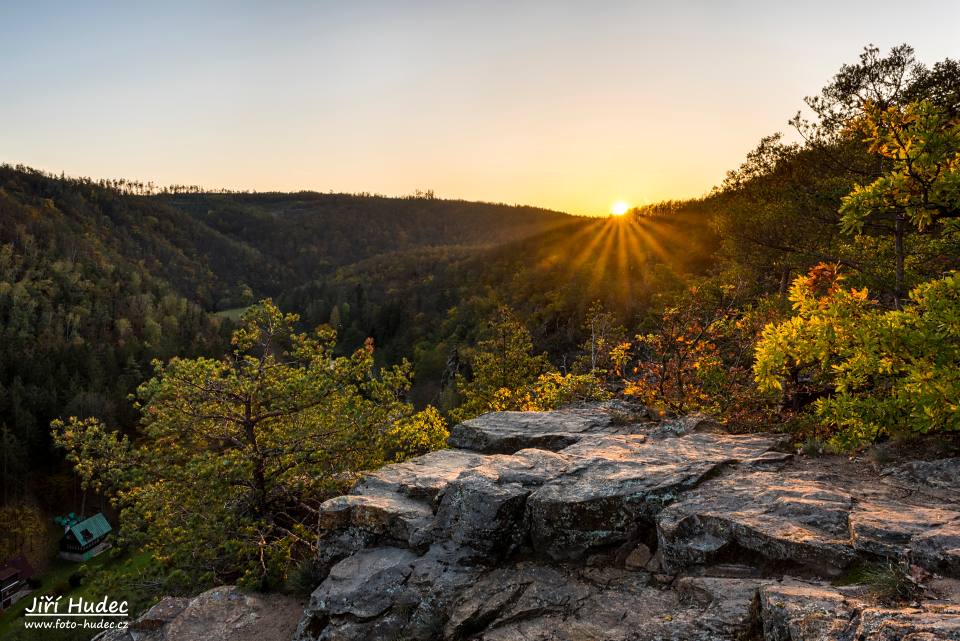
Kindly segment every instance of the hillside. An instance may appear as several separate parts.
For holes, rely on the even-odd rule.
[[[0,181],[0,425],[7,425],[3,444],[11,455],[3,489],[11,499],[25,490],[36,461],[59,461],[59,456],[50,457],[48,427],[51,419],[72,414],[101,416],[121,427],[131,428],[137,417],[126,398],[149,373],[151,359],[221,353],[226,345],[223,320],[210,312],[245,306],[262,297],[279,296],[310,323],[328,323],[331,306],[296,295],[306,283],[337,283],[337,269],[369,274],[372,281],[390,278],[396,262],[403,266],[411,255],[433,256],[422,268],[436,274],[454,269],[454,256],[468,256],[577,223],[578,218],[534,208],[456,201],[317,194],[197,194],[135,195],[85,179],[56,177],[22,167],[1,166]],[[388,291],[374,292],[372,304],[380,311],[398,303]],[[359,343],[376,328],[350,324],[351,343]],[[394,345],[383,361],[410,354],[409,345]],[[433,314],[443,314],[456,300],[439,300]],[[427,294],[432,287],[412,288]]]

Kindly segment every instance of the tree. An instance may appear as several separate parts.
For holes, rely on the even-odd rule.
[[[607,311],[599,301],[594,301],[587,312],[582,328],[587,337],[582,346],[584,353],[574,364],[574,370],[606,376],[614,373],[615,365],[611,357],[611,353],[616,346],[626,341],[626,330],[622,327],[613,314]]]
[[[8,505],[13,498],[19,498],[22,488],[25,484],[24,476],[28,470],[27,452],[15,434],[3,422],[0,426],[0,483],[3,487],[0,505]]]
[[[374,374],[371,342],[349,356],[334,357],[335,332],[323,327],[310,334],[293,332],[298,316],[283,313],[268,300],[245,311],[239,328],[232,334],[232,350],[224,359],[173,359],[165,365],[155,361],[155,375],[137,390],[142,418],[141,433],[133,444],[107,430],[98,420],[55,422],[54,435],[86,482],[112,488],[121,509],[123,538],[151,550],[156,558],[201,579],[263,584],[281,580],[296,557],[313,548],[319,503],[347,489],[360,471],[441,445],[447,431],[433,408],[418,414],[401,397],[409,386],[408,363]]]
[[[861,116],[853,121],[853,127],[864,134],[870,150],[885,160],[888,170],[867,185],[857,185],[843,200],[840,209],[843,230],[860,234],[869,223],[893,235],[895,249],[895,301],[898,309],[905,293],[906,236],[910,231],[921,232],[928,231],[944,221],[960,217],[960,118],[928,101],[912,102],[906,105],[889,105],[868,101],[863,104]]]
[[[457,374],[456,381],[457,388],[463,399],[462,405],[450,413],[457,422],[473,417],[488,411],[512,409],[519,409],[520,390],[524,389],[535,381],[539,375],[547,371],[549,364],[545,354],[532,355],[533,345],[529,332],[509,308],[500,305],[493,319],[488,322],[484,338],[478,343],[470,361],[472,375],[469,380],[462,374]]]

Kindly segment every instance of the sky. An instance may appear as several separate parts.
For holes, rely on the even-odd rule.
[[[337,2],[19,2],[0,0],[0,161],[71,175],[258,190],[309,190],[403,195],[430,188],[440,197],[536,205],[578,214],[605,215],[616,200],[634,205],[706,194],[765,134],[788,130],[787,120],[847,62],[855,62],[863,46],[871,42],[885,49],[906,41],[926,63],[960,55],[960,1],[888,1],[624,2],[614,0],[431,2],[345,0]]]

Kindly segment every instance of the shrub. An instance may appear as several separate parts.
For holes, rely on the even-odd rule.
[[[828,393],[814,402],[815,415],[830,429],[831,444],[844,450],[872,442],[882,436],[960,430],[960,282],[960,274],[955,272],[943,278],[924,283],[913,290],[902,310],[882,310],[865,290],[845,289],[837,269],[822,265],[793,283],[790,296],[796,315],[783,322],[766,326],[756,350],[755,377],[761,388],[784,390],[788,381],[807,375]]]

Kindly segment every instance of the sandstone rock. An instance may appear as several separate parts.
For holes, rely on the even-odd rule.
[[[422,556],[397,548],[373,548],[349,557],[335,566],[327,578],[313,594],[293,639],[303,640],[324,639],[354,640],[403,638],[412,641],[433,639],[449,617],[451,599],[473,582],[485,570],[472,566],[469,559],[457,545],[434,545]]]
[[[475,453],[452,449],[445,449],[423,455],[403,463],[386,466],[378,470],[365,474],[353,489],[351,494],[378,495],[386,493],[401,494],[416,500],[433,503],[441,491],[464,471],[482,463],[486,457]]]
[[[703,413],[698,412],[690,415],[664,421],[657,426],[652,432],[652,436],[681,436],[697,432],[723,432],[722,426],[713,418]]]
[[[605,409],[595,408],[541,413],[496,413],[457,425],[450,441],[475,450],[444,450],[366,475],[349,495],[324,503],[321,559],[332,568],[306,607],[295,640],[341,641],[400,639],[415,641],[584,640],[732,641],[760,629],[765,641],[836,639],[840,641],[884,641],[949,639],[956,598],[941,578],[930,579],[928,603],[915,611],[876,607],[863,596],[863,588],[835,588],[823,583],[781,578],[786,574],[833,576],[854,563],[884,557],[905,558],[931,572],[957,574],[959,506],[942,481],[950,464],[903,466],[880,482],[841,458],[799,459],[775,450],[780,439],[766,435],[736,436],[717,431],[700,417],[659,426],[618,424]]]
[[[791,582],[782,584],[769,584],[761,587],[759,594],[759,614],[764,641],[787,641],[840,640],[849,627],[855,614],[856,605],[860,602],[828,586]]]
[[[610,568],[580,571],[561,566],[551,567],[533,563],[523,563],[509,570],[493,570],[459,597],[443,635],[444,639],[510,640],[517,639],[545,641],[602,639],[612,641],[670,639],[709,640],[732,639],[748,625],[750,606],[757,584],[703,587],[697,599],[687,599],[679,592],[647,586],[645,575]]]
[[[586,409],[567,409],[543,412],[493,412],[463,422],[453,427],[448,442],[451,447],[477,452],[497,454],[509,454],[525,448],[535,448],[556,451],[573,444],[590,434],[603,434],[632,433],[640,429],[635,426],[614,425],[612,412],[599,408]]]
[[[860,502],[850,516],[850,527],[855,549],[883,556],[894,557],[903,556],[916,536],[922,537],[915,555],[926,561],[923,565],[937,565],[940,560],[948,556],[949,540],[940,540],[949,530],[950,525],[960,523],[960,512],[942,508],[912,505],[902,502],[872,500]],[[960,547],[960,538],[953,544]]]
[[[929,570],[956,577],[960,577],[960,519],[956,519],[941,526],[919,533],[912,538],[909,546],[912,560],[919,565]]]
[[[481,464],[467,470],[449,484],[443,494],[438,511],[434,528],[435,538],[446,538],[483,554],[490,560],[508,554],[519,546],[526,538],[524,519],[526,501],[532,489],[563,473],[569,465],[569,459],[562,455],[535,449],[527,449],[510,456],[491,455]]]
[[[165,597],[136,620],[130,623],[130,629],[134,631],[145,632],[153,631],[162,628],[173,620],[183,612],[188,606],[190,602],[190,598]]]
[[[960,495],[960,457],[942,459],[931,461],[913,461],[898,466],[888,473],[895,479],[933,488],[945,490]]]
[[[397,494],[388,493],[381,495],[350,495],[338,497],[327,501],[321,505],[320,526],[331,530],[355,527],[377,535],[382,535],[398,541],[408,542],[417,530],[426,526],[432,521],[433,513],[429,505]]]
[[[349,615],[361,619],[369,619],[382,614],[395,603],[413,569],[413,564],[418,556],[406,549],[385,547],[365,550],[347,558],[335,565],[324,582],[311,596],[310,609],[328,616]]]

